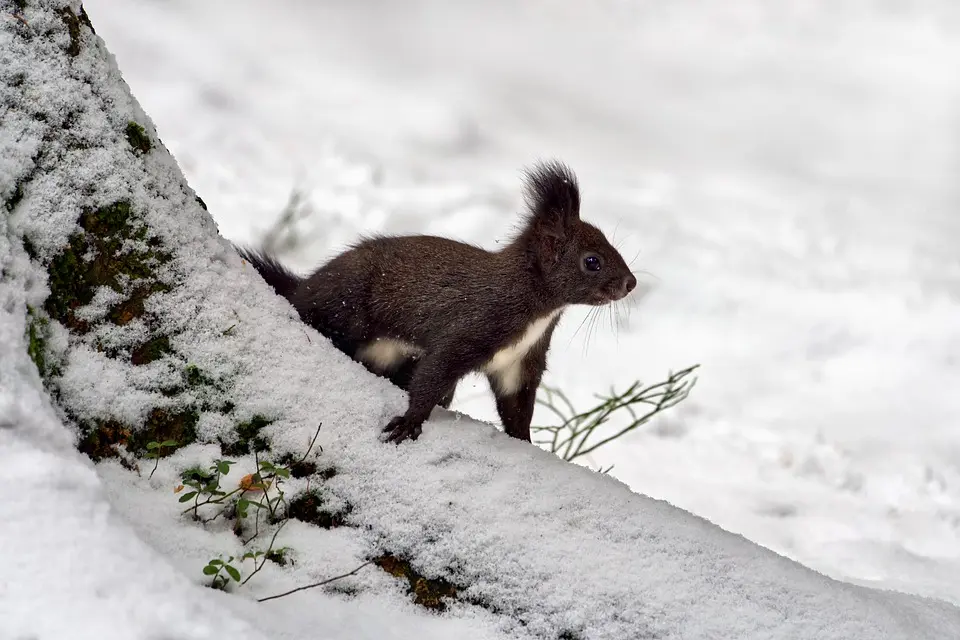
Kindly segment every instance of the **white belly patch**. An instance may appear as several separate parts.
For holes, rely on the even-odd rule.
[[[483,367],[483,371],[494,379],[500,392],[507,395],[513,395],[519,390],[522,383],[522,361],[529,351],[541,338],[551,323],[559,315],[560,309],[531,323],[517,342],[498,351]]]
[[[412,356],[420,355],[424,352],[420,347],[403,341],[389,338],[377,338],[367,343],[356,352],[357,359],[372,367],[381,373],[387,373]]]

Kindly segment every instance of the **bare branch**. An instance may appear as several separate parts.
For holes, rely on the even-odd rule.
[[[299,587],[283,593],[258,599],[257,602],[263,602],[283,597],[301,591],[325,585],[330,583],[356,574],[363,568],[373,563],[373,560],[369,560],[347,573],[324,580],[320,582]]]
[[[577,412],[568,398],[560,390],[546,386],[542,387],[544,398],[537,398],[537,403],[551,411],[562,423],[558,426],[538,426],[530,428],[533,433],[547,432],[553,436],[550,440],[538,440],[537,445],[548,445],[549,450],[569,462],[588,454],[647,423],[652,417],[674,406],[686,398],[696,382],[696,378],[688,378],[700,365],[695,365],[674,373],[670,373],[667,380],[645,387],[637,380],[621,393],[617,393],[612,387],[608,395],[594,394],[600,403],[587,411]],[[622,410],[630,417],[629,423],[609,435],[598,440],[593,439],[599,434],[598,429],[609,421],[612,416]],[[636,411],[639,406],[645,407],[642,411]]]

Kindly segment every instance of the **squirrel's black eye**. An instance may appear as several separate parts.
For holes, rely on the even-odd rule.
[[[595,255],[589,255],[584,257],[582,261],[583,267],[585,270],[594,272],[600,270],[602,266],[602,263],[599,257]]]

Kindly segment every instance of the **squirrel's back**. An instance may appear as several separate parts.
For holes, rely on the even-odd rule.
[[[480,247],[437,236],[368,237],[330,260],[298,285],[289,298],[302,316],[336,334],[349,335],[360,342],[383,336],[405,340],[422,348],[429,348],[433,342],[446,336],[483,334],[487,328],[477,323],[489,323],[499,316],[501,326],[525,325],[531,302],[522,266],[509,254],[490,252]]]

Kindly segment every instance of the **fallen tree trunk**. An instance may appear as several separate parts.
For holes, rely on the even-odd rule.
[[[414,601],[438,608],[455,603],[448,616],[484,615],[509,637],[586,639],[723,637],[728,638],[960,638],[960,610],[944,603],[835,582],[662,502],[632,493],[617,481],[563,461],[482,424],[437,410],[420,440],[397,447],[378,442],[379,427],[405,406],[405,395],[340,354],[296,316],[234,253],[130,92],[80,3],[61,0],[0,0],[5,19],[0,26],[0,200],[4,204],[0,252],[7,343],[19,348],[3,352],[9,428],[23,451],[48,438],[72,444],[96,463],[106,488],[126,484],[168,501],[174,479],[222,454],[249,466],[266,459],[293,469],[291,460],[303,462],[279,515],[264,527],[293,517],[343,529],[358,550],[327,565],[332,575],[372,558],[384,570],[383,580],[357,580],[351,589],[390,593],[388,573],[408,579]],[[34,397],[28,377],[38,374],[57,412],[31,418],[11,397]],[[310,575],[276,570],[270,579],[294,587],[311,582]],[[167,620],[150,618],[143,628],[197,638]],[[250,518],[219,510],[211,518],[231,519],[241,539]],[[320,423],[321,457],[307,460],[308,444]],[[318,591],[297,593],[303,608],[325,603]],[[156,454],[157,477],[145,477],[147,454]],[[258,597],[270,595],[253,581],[242,589]],[[18,631],[41,629],[26,620]],[[26,595],[41,598],[42,589],[27,589]],[[28,355],[37,372],[24,370]],[[214,532],[232,540],[230,530]]]

